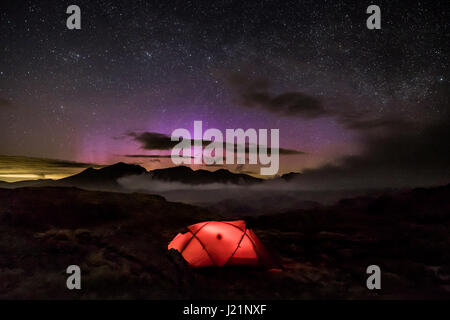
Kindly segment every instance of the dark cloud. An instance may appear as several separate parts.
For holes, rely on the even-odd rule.
[[[263,79],[251,79],[251,77],[240,74],[232,74],[229,78],[229,82],[234,90],[237,94],[237,103],[242,106],[247,107],[255,107],[272,113],[290,117],[298,117],[306,119],[310,119],[324,117],[331,117],[335,119],[345,127],[351,130],[364,131],[378,130],[376,129],[405,128],[410,127],[410,123],[397,115],[387,114],[380,116],[380,114],[372,114],[366,111],[362,112],[355,106],[351,102],[338,100],[336,101],[327,101],[330,106],[325,106],[326,97],[320,99],[311,95],[300,92],[287,92],[276,95],[269,93],[270,85],[270,81]]]
[[[364,122],[360,120],[361,128],[375,128],[384,127],[382,131],[373,130],[365,131],[362,137],[364,151],[361,155],[345,157],[335,164],[329,164],[319,168],[306,170],[300,174],[293,180],[304,188],[312,189],[346,189],[388,187],[408,187],[434,185],[441,185],[450,183],[450,148],[448,147],[450,139],[450,84],[445,83],[435,89],[436,94],[433,106],[442,117],[418,125],[401,119],[383,120]],[[358,119],[351,119],[348,123],[356,124]]]
[[[282,155],[300,155],[305,154],[305,152],[297,150],[291,149],[279,148],[279,154]]]
[[[148,155],[136,154],[132,154],[130,155],[125,155],[125,157],[130,158],[143,158],[160,159],[170,159],[171,157],[171,155]],[[185,158],[195,158],[193,157],[180,156],[178,157]]]
[[[54,159],[40,158],[35,157],[15,156],[0,155],[0,170],[6,169],[14,165],[21,166],[34,167],[38,168],[43,167],[71,168],[80,168],[97,167],[101,167],[101,165],[91,163],[87,163],[70,161]]]
[[[297,182],[310,188],[356,188],[387,187],[407,187],[446,184],[450,182],[450,149],[447,144],[450,139],[450,117],[424,127],[406,130],[392,130],[388,134],[372,135],[366,135],[363,139],[365,151],[362,155],[346,157],[336,164],[331,164],[315,169],[306,170],[298,176]]]
[[[176,146],[180,141],[171,141],[171,137],[165,134],[158,133],[154,132],[144,132],[142,133],[130,132],[126,134],[133,139],[141,144],[141,148],[145,150],[169,150]],[[210,141],[202,141],[204,146],[212,142]],[[196,140],[190,140],[192,145]]]
[[[244,106],[261,108],[270,112],[288,116],[298,116],[306,118],[314,118],[327,115],[328,111],[324,109],[320,100],[310,95],[300,92],[289,92],[276,95],[269,93],[269,82],[265,80],[251,80],[247,77],[235,74],[230,77],[229,82],[238,93],[238,103]]]
[[[278,148],[278,151],[280,155],[302,155],[306,153],[304,152],[299,150],[283,148]],[[246,141],[245,147],[246,153],[250,153],[250,144],[247,142]],[[238,145],[234,144],[234,152],[237,153],[238,151]],[[268,153],[270,154],[272,149],[273,148],[268,147]],[[256,146],[256,152],[260,151],[258,150],[259,146],[260,145]],[[224,148],[224,152],[226,151]],[[274,150],[276,150],[275,147]]]
[[[127,134],[141,144],[141,148],[147,150],[169,150],[179,143],[176,141],[171,141],[171,137],[165,134],[158,133],[152,132],[147,132],[139,133],[131,132]]]
[[[363,114],[360,112],[354,111],[349,112],[335,112],[334,115],[339,123],[340,123],[348,129],[362,131],[362,133],[379,129],[390,130],[409,130],[413,128],[413,124],[411,122],[404,119],[399,116],[390,115],[386,115],[377,117],[368,117],[367,114]]]
[[[78,173],[86,168],[91,167],[101,168],[102,165],[61,160],[19,156],[12,156],[0,155],[0,180],[9,181],[17,181],[27,179],[58,178],[60,178]]]
[[[178,141],[171,141],[171,137],[167,135],[159,133],[151,132],[145,132],[141,133],[129,132],[127,135],[135,140],[141,144],[141,148],[145,150],[168,150],[172,149],[175,145],[179,143]],[[282,148],[279,148],[279,155],[300,155],[305,153],[298,150]],[[151,157],[155,158],[158,157],[163,158],[167,157],[170,158],[170,156],[138,155],[125,155],[128,157],[136,157],[134,158],[143,157]],[[209,144],[213,141],[202,141],[204,146]],[[248,148],[249,144],[246,142],[246,153],[250,149]],[[235,152],[237,152],[237,145],[234,144]],[[192,145],[196,140],[191,140]]]

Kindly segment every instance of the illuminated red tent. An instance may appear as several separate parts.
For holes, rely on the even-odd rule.
[[[189,231],[183,234],[179,233],[168,245],[168,249],[174,249],[179,251],[187,262],[192,266],[197,267],[219,266],[232,265],[263,266],[270,267],[272,263],[268,253],[253,231],[247,228],[244,220],[237,221],[210,221],[198,223],[187,227]]]

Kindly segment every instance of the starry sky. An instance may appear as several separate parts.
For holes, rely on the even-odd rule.
[[[171,160],[163,157],[169,150],[147,147],[178,128],[193,129],[193,120],[202,120],[204,128],[257,128],[280,128],[281,165],[280,173],[295,171],[318,176],[330,169],[351,170],[355,169],[374,174],[378,162],[386,174],[403,170],[397,181],[407,185],[412,172],[420,172],[413,183],[436,183],[436,178],[448,173],[446,160],[450,158],[443,143],[447,136],[449,72],[448,58],[449,32],[448,1],[378,1],[382,15],[381,30],[367,30],[366,25],[368,1],[234,1],[230,0],[218,1],[78,1],[2,1],[0,13],[0,156],[0,175],[20,178],[47,177],[57,165],[45,166],[46,161],[35,161],[24,177],[20,175],[30,158],[62,160],[74,165],[64,165],[62,175],[81,170],[88,164],[106,165],[119,161],[138,163],[149,169],[171,166]],[[75,3],[81,8],[82,30],[66,29],[66,7]],[[238,166],[229,169],[256,173],[255,168]],[[401,150],[400,155],[387,159],[384,155]],[[408,154],[411,145],[420,156]]]

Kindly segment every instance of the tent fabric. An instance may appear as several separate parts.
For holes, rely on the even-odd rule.
[[[180,252],[184,258],[191,266],[196,267],[239,265],[256,266],[269,266],[272,260],[263,245],[252,230],[247,228],[245,221],[239,220],[237,221],[210,221],[198,223],[187,227],[188,231],[183,234],[179,233],[168,245],[168,249],[174,249]]]

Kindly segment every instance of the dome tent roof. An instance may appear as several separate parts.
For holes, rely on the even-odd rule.
[[[168,245],[168,249],[173,249],[178,250],[189,264],[194,267],[221,266],[233,265],[262,266],[268,267],[272,265],[272,260],[263,245],[252,230],[247,228],[245,221],[241,220],[235,221],[208,221],[195,224],[187,227],[188,231],[183,234],[179,233]]]

